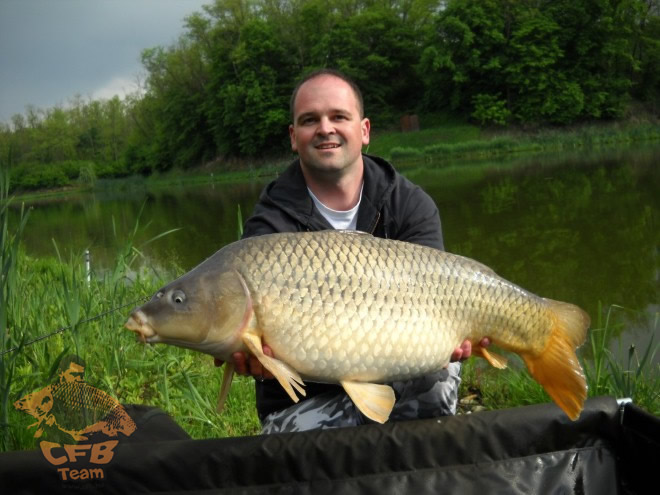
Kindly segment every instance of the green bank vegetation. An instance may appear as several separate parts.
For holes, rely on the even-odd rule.
[[[516,135],[486,144],[469,142],[483,139],[482,131],[513,126],[530,129],[635,119],[644,114],[657,119],[660,102],[660,5],[657,0],[556,0],[552,2],[497,0],[346,0],[331,2],[316,0],[212,0],[202,11],[185,18],[185,33],[169,47],[145,47],[140,57],[146,74],[139,91],[125,99],[91,100],[76,96],[65,106],[42,110],[28,105],[24,114],[13,115],[10,123],[0,125],[0,165],[10,170],[14,188],[25,189],[92,184],[95,180],[209,166],[223,172],[288,154],[288,102],[292,85],[305,72],[320,67],[337,67],[353,77],[364,90],[365,106],[376,130],[398,129],[401,116],[419,114],[423,130],[439,127],[438,114],[459,122],[459,133],[445,132],[445,139],[437,140],[431,131],[409,136],[392,155],[462,153],[488,148],[519,149]],[[545,145],[532,140],[531,148]]]
[[[252,435],[259,431],[252,380],[239,377],[234,383],[225,409],[220,415],[215,412],[221,377],[210,356],[169,346],[146,346],[136,341],[134,335],[123,328],[128,312],[183,270],[172,266],[167,273],[150,267],[140,268],[141,246],[135,244],[140,222],[116,254],[115,265],[104,273],[95,273],[88,279],[81,255],[67,258],[59,255],[49,259],[33,259],[24,254],[20,246],[22,228],[30,217],[26,210],[15,228],[8,228],[8,187],[4,176],[0,175],[0,351],[0,428],[0,450],[34,449],[39,441],[33,438],[35,418],[12,407],[15,400],[55,382],[60,364],[73,354],[85,361],[85,382],[114,396],[123,403],[140,403],[161,407],[195,438]],[[608,350],[610,341],[622,331],[612,309],[600,312],[584,350],[589,359],[585,362],[591,395],[610,394],[619,397],[628,397],[655,414],[660,414],[658,391],[660,371],[653,361],[658,344],[651,341],[647,349],[632,349],[623,359]],[[469,360],[465,367],[461,397],[477,396],[482,407],[493,409],[549,401],[548,397],[523,369],[515,366],[503,372],[487,369],[477,360]],[[68,326],[68,329],[34,343],[30,341]],[[108,311],[104,317],[87,321]]]
[[[457,159],[488,158],[517,153],[534,153],[554,151],[572,151],[582,149],[592,150],[610,146],[624,147],[634,143],[652,142],[660,140],[660,124],[627,125],[618,124],[574,127],[570,129],[545,129],[539,132],[506,132],[479,139],[443,141],[439,139],[432,144],[417,147],[401,146],[394,146],[389,149],[388,156],[397,163],[412,158],[425,157],[430,164],[441,165]],[[434,130],[438,135],[442,131]]]
[[[384,157],[393,161],[398,168],[460,166],[462,160],[486,159],[512,155],[583,150],[623,149],[632,145],[660,142],[660,122],[592,124],[534,131],[512,130],[489,132],[472,125],[452,121],[432,128],[413,132],[386,131],[376,132],[365,152]],[[139,174],[125,175],[108,173],[93,162],[85,161],[54,162],[45,167],[26,164],[16,167],[10,176],[20,184],[11,188],[21,199],[27,201],[48,196],[68,194],[77,191],[125,190],[208,183],[237,182],[273,177],[286,168],[293,156],[289,154],[276,159],[250,160],[234,159],[230,165],[218,163],[192,169],[174,168],[144,176]]]
[[[106,272],[92,274],[88,281],[82,257],[34,259],[25,255],[20,248],[21,225],[12,232],[7,227],[7,189],[5,181],[2,190],[0,220],[0,267],[2,271],[0,291],[0,353],[8,352],[0,356],[0,450],[35,449],[40,441],[33,438],[36,428],[27,428],[37,420],[13,407],[15,401],[56,381],[59,368],[71,356],[78,356],[85,364],[85,382],[114,396],[123,403],[145,403],[162,407],[196,438],[256,434],[258,430],[252,381],[240,377],[234,382],[226,411],[220,415],[215,412],[221,376],[211,357],[168,346],[146,346],[136,341],[134,335],[123,328],[129,312],[182,270],[174,268],[169,273],[160,273],[150,268],[137,269],[141,246],[134,243],[131,235],[117,254],[114,267]],[[49,335],[62,328],[68,329],[30,345],[30,341],[40,336]],[[85,320],[109,312],[106,316],[92,321]],[[29,222],[29,210],[22,218]]]

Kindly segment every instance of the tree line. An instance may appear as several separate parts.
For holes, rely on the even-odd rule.
[[[11,168],[14,183],[26,188],[45,180],[51,186],[75,179],[77,161],[83,178],[152,173],[176,167],[187,168],[231,157],[279,156],[288,149],[289,97],[294,84],[306,71],[322,67],[336,67],[354,78],[363,89],[366,110],[376,128],[387,128],[405,114],[444,112],[484,125],[564,125],[577,122],[621,118],[634,101],[657,113],[660,106],[660,0],[335,0],[216,0],[185,19],[185,32],[172,46],[143,49],[141,58],[146,74],[143,90],[122,100],[118,98],[100,101],[74,98],[68,106],[42,110],[29,107],[0,128],[0,163]]]

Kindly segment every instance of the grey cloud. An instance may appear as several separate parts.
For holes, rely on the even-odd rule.
[[[76,94],[89,95],[116,79],[131,79],[142,70],[139,58],[143,49],[159,45],[166,46],[174,42],[183,31],[184,17],[198,11],[212,0],[0,0],[0,121],[6,121],[14,114],[23,112],[28,103],[40,108],[46,108],[65,103]]]

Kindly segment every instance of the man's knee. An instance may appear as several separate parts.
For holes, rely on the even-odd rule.
[[[356,426],[364,421],[362,416],[348,396],[342,393],[322,394],[300,402],[284,410],[273,413],[266,417],[262,424],[262,434],[289,432],[297,432],[315,429],[333,428],[351,426]]]

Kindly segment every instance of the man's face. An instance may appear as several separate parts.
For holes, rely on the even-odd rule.
[[[312,173],[335,176],[341,175],[361,163],[361,147],[369,143],[370,121],[361,117],[357,98],[349,84],[333,75],[321,75],[306,82],[299,88],[294,104],[294,123],[289,128],[292,150],[298,152],[303,168]]]

